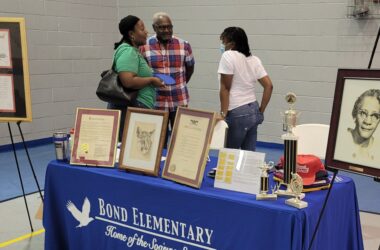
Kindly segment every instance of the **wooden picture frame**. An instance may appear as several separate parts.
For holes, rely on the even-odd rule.
[[[333,107],[330,124],[330,128],[326,156],[326,165],[331,168],[340,169],[369,176],[380,177],[380,130],[379,126],[380,112],[380,70],[360,69],[339,69],[337,76]]]
[[[0,93],[0,122],[16,122],[21,121],[28,122],[32,122],[32,115],[30,91],[27,47],[25,26],[25,22],[24,18],[0,17],[0,89],[2,90]]]
[[[179,107],[177,111],[174,127],[172,132],[171,139],[163,172],[162,177],[170,180],[197,188],[199,188],[203,179],[204,171],[207,162],[208,152],[213,132],[215,119],[215,113],[211,112],[181,107]]]
[[[116,153],[118,138],[120,114],[119,110],[96,109],[82,108],[77,108],[73,144],[71,152],[70,164],[109,167],[113,167],[115,163]]]
[[[165,111],[128,107],[125,122],[119,160],[119,168],[135,172],[139,172],[149,175],[158,176],[163,147],[164,146],[168,120],[168,112]]]

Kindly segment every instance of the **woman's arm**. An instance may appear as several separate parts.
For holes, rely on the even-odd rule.
[[[273,89],[273,85],[269,76],[266,76],[258,80],[263,87],[264,89],[260,106],[259,110],[260,110],[263,114],[269,102],[272,94]]]
[[[220,81],[220,94],[219,92],[221,107],[221,114],[224,114],[221,116],[225,116],[223,118],[227,115],[229,103],[229,96],[232,83],[233,75],[221,74]]]
[[[124,87],[129,88],[136,89],[140,89],[150,84],[154,85],[156,87],[163,87],[166,85],[159,78],[155,77],[138,77],[135,73],[124,71],[118,73],[120,80]]]

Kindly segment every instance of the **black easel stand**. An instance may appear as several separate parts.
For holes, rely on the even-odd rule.
[[[369,63],[368,68],[369,69],[371,68],[372,62],[377,46],[380,34],[380,25],[379,28],[375,42],[372,52]]]
[[[16,164],[18,172],[19,179],[20,181],[23,194],[25,204],[29,221],[31,230],[31,232],[34,232],[33,226],[31,220],[30,214],[27,202],[25,192],[20,169],[16,152],[15,143],[14,145],[13,137],[9,121],[8,123],[8,127],[11,140]]]
[[[22,179],[16,151],[15,145],[13,139],[13,135],[11,129],[9,121],[8,123],[8,127],[13,149],[16,164],[20,181],[22,189],[25,204],[32,233],[34,230],[32,224],[29,210],[26,198],[26,196]],[[22,140],[24,148],[26,152],[27,156],[33,176],[37,186],[42,202],[44,201],[41,189],[39,185],[37,177],[34,170],[33,164],[32,164],[28,149],[26,144],[24,138],[20,125],[22,121],[18,121],[17,124]]]
[[[380,35],[380,25],[379,28],[375,42],[371,55],[368,67],[369,70],[371,67],[373,58],[376,51],[377,46]],[[380,182],[380,178],[378,177],[374,177],[374,181],[376,182]]]
[[[30,156],[26,145],[22,131],[20,126],[21,122],[22,121],[18,121],[17,124],[22,140],[24,148],[26,152],[27,156],[33,175],[35,181],[41,198],[42,202],[44,201],[43,195],[42,194],[41,189],[39,185],[37,177],[35,173],[34,168],[32,164]]]
[[[320,214],[318,220],[315,230],[314,230],[312,238],[308,249],[310,250],[312,247],[312,245],[319,227],[321,219],[325,209],[328,199],[330,195],[331,190],[333,187],[335,180],[335,178],[338,172],[338,169],[332,169],[327,167],[325,168],[333,172],[334,172],[333,179],[332,177],[331,185],[325,198],[323,206]],[[380,35],[380,25],[378,31],[377,35],[373,49],[371,55],[368,67],[369,70],[371,67],[373,58],[376,51],[377,46]],[[379,178],[374,177],[374,181],[378,181]]]
[[[329,188],[323,204],[320,214],[318,218],[317,224],[314,230],[312,238],[309,245],[309,250],[311,249],[317,232],[320,224],[321,219],[323,215],[325,208],[327,204],[328,199],[330,195],[330,193],[333,187],[338,170],[336,169],[331,169],[326,167],[326,169],[330,170],[330,171],[334,172],[333,177],[331,181],[331,183],[330,188]]]

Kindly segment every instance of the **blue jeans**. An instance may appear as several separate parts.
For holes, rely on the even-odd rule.
[[[257,135],[257,131],[258,125],[262,123],[264,119],[264,115],[259,110],[259,106],[257,101],[241,106],[232,110],[228,111],[226,121],[229,127],[228,130],[226,147],[230,148],[255,151],[256,147]]]

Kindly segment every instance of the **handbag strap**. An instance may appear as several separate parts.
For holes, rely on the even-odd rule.
[[[113,62],[111,68],[114,72],[119,73],[115,71],[115,65],[116,63],[114,58],[113,57]]]
[[[115,68],[116,62],[115,61],[115,57],[113,57],[113,61],[111,69],[115,72],[117,73],[119,72],[116,72]],[[140,64],[142,55],[140,53],[138,56],[139,65]]]

